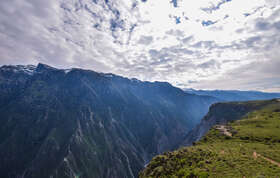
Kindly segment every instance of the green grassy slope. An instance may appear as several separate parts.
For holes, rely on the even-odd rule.
[[[238,120],[223,126],[213,127],[201,140],[191,147],[185,147],[173,152],[168,152],[162,155],[153,158],[149,165],[140,173],[140,178],[177,177],[225,177],[280,177],[280,100],[271,100],[269,101],[261,101],[237,103],[232,103],[232,105],[239,105],[254,106],[259,105],[258,109],[247,113]],[[223,113],[219,113],[219,117],[223,117]]]

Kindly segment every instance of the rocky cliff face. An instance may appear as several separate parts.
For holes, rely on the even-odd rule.
[[[197,142],[193,146],[181,148],[172,152],[166,152],[153,158],[143,171],[139,175],[140,178],[162,177],[249,177],[277,177],[280,173],[280,132],[279,128],[280,120],[280,103],[278,99],[273,100],[244,102],[226,103],[222,103],[216,104],[211,107],[210,111],[204,119],[202,123],[214,124],[219,124],[212,128]]]
[[[36,177],[44,178],[51,177],[55,178],[78,177],[88,178],[93,177],[137,177],[138,173],[143,167],[145,163],[155,155],[171,149],[181,143],[188,131],[194,127],[208,110],[209,106],[218,100],[212,97],[198,96],[186,93],[179,89],[174,87],[167,83],[155,82],[143,82],[136,79],[132,80],[111,74],[104,74],[81,69],[61,70],[42,64],[36,66],[4,66],[0,68],[0,177]]]
[[[220,124],[224,124],[239,119],[246,114],[252,111],[257,109],[262,106],[257,103],[255,105],[255,101],[250,101],[252,102],[242,103],[243,102],[236,103],[232,102],[224,103],[218,103],[214,104],[210,107],[209,111],[206,116],[202,119],[200,124],[199,124],[193,129],[188,133],[181,146],[190,146],[195,142],[199,140],[215,125]],[[251,104],[246,104],[249,103]]]

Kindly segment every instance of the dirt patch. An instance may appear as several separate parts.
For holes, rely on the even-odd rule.
[[[253,154],[253,158],[256,159],[257,159],[258,155],[254,150]]]
[[[260,154],[259,154],[255,151],[254,150],[253,155],[254,159],[257,159],[259,157],[263,159],[264,159],[272,164],[277,165],[279,167],[280,167],[280,163],[273,160],[269,158],[265,157]]]
[[[217,125],[216,128],[218,130],[223,134],[227,136],[232,137],[232,133],[230,133],[230,131],[228,130],[230,130],[227,126],[223,125]]]

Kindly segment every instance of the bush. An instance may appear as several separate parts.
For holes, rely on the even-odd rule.
[[[199,178],[208,178],[209,175],[208,172],[202,172],[199,174]]]

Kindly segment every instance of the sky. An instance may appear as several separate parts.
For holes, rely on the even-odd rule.
[[[113,73],[127,77],[150,81],[166,81],[180,88],[240,90],[257,90],[271,92],[280,92],[280,0],[178,0],[27,0],[0,0],[0,65],[32,64],[43,63],[60,68],[70,68],[75,67],[94,70],[98,72]]]

